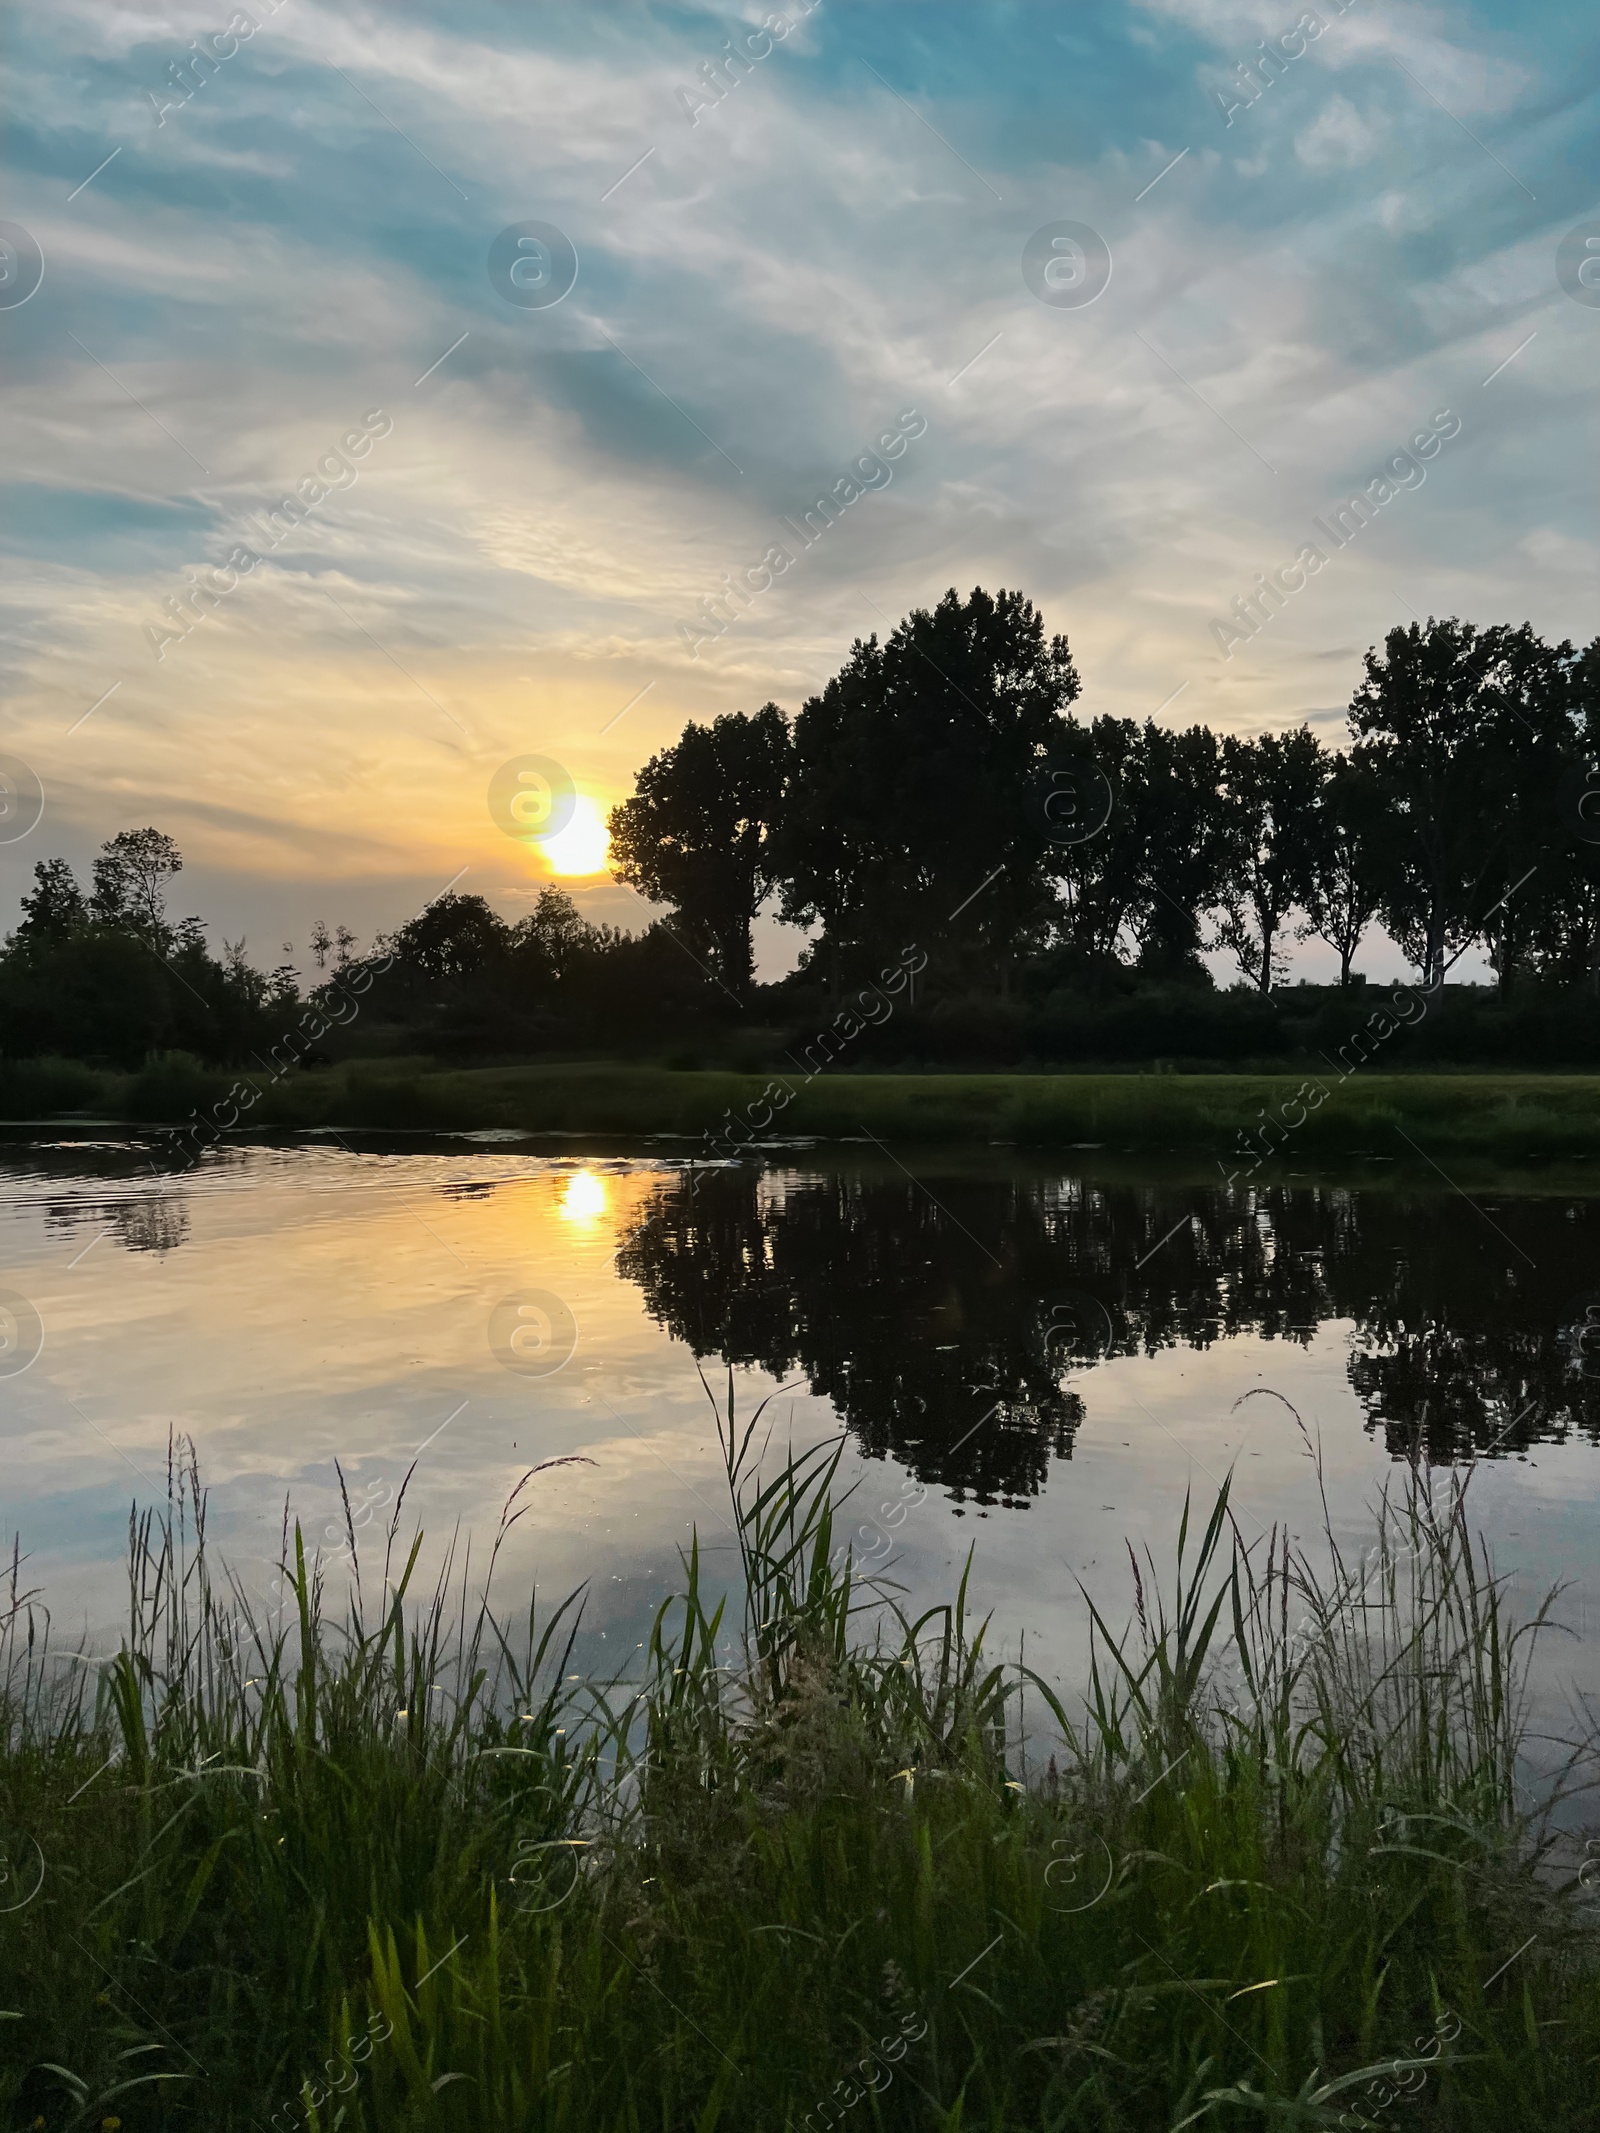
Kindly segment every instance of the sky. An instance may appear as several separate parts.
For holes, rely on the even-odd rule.
[[[0,928],[50,853],[82,866],[114,831],[155,823],[187,858],[174,901],[263,962],[298,961],[318,916],[370,939],[453,882],[515,918],[559,870],[589,917],[637,926],[646,907],[598,868],[593,825],[687,721],[776,702],[794,713],[864,637],[957,586],[1020,587],[1069,640],[1084,684],[1078,709],[1253,733],[1306,721],[1336,742],[1365,649],[1410,618],[1449,613],[1584,640],[1596,634],[1599,296],[1582,247],[1600,232],[1600,29],[1576,6],[1233,0],[745,7],[253,3],[249,8],[55,0],[8,10],[0,298],[4,651],[0,755],[43,786],[43,821],[0,849]],[[553,854],[504,834],[489,796],[497,771],[524,754],[558,765],[577,795],[573,837]],[[1388,499],[1342,547],[1313,525],[1389,467]],[[1303,580],[1245,635],[1234,603],[1276,572]],[[806,544],[803,513],[860,488]],[[766,970],[794,951],[767,928]]]

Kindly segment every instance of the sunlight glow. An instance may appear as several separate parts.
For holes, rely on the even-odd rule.
[[[542,850],[554,872],[563,876],[590,875],[604,871],[609,847],[609,833],[600,812],[593,801],[580,794],[576,797],[571,818],[562,830],[542,843]]]
[[[603,1218],[608,1209],[609,1202],[605,1181],[601,1176],[587,1172],[577,1172],[565,1178],[558,1208],[562,1220],[581,1226],[591,1226]]]

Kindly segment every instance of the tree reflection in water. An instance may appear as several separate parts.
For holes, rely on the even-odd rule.
[[[1094,1178],[907,1174],[865,1165],[803,1172],[734,1167],[663,1185],[619,1248],[617,1270],[639,1284],[651,1315],[697,1354],[804,1378],[832,1402],[866,1453],[895,1459],[960,1498],[1020,1505],[1042,1488],[1051,1456],[1069,1458],[1083,1412],[1084,1373],[1105,1356],[1209,1345],[1241,1332],[1307,1344],[1327,1320],[1351,1322],[1350,1381],[1368,1422],[1393,1454],[1440,1462],[1507,1453],[1577,1432],[1600,1442],[1600,1201],[1534,1193],[1480,1195],[1475,1207],[1444,1189],[1287,1184],[1252,1190]],[[1585,1307],[1597,1303],[1587,1341]]]
[[[165,1254],[189,1242],[191,1219],[187,1196],[164,1185],[137,1194],[99,1202],[88,1200],[46,1204],[45,1213],[47,1227],[75,1239],[84,1232],[89,1240],[99,1235],[112,1235],[127,1251]]]

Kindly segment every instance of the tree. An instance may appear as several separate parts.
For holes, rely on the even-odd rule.
[[[1133,891],[1128,917],[1140,944],[1139,966],[1146,974],[1162,978],[1206,976],[1201,961],[1203,915],[1217,904],[1224,876],[1225,848],[1221,802],[1221,759],[1218,738],[1202,726],[1175,732],[1147,720],[1126,766],[1117,820],[1119,835],[1126,836]]]
[[[675,745],[650,758],[638,775],[635,795],[609,815],[612,871],[653,902],[670,905],[687,947],[708,957],[721,984],[742,1000],[753,978],[752,924],[775,884],[774,842],[788,787],[792,742],[783,712],[771,702],[754,714],[723,714],[707,727],[690,722]]]
[[[1143,895],[1144,877],[1135,830],[1123,799],[1142,740],[1141,729],[1135,720],[1100,716],[1086,729],[1069,720],[1052,759],[1104,776],[1112,791],[1112,811],[1100,832],[1055,847],[1048,865],[1060,884],[1059,934],[1076,958],[1080,979],[1096,980],[1118,963],[1123,939]]]
[[[1341,753],[1334,756],[1316,804],[1304,826],[1308,848],[1309,888],[1305,899],[1306,923],[1299,937],[1316,936],[1334,948],[1340,957],[1340,987],[1349,987],[1354,958],[1383,901],[1386,876],[1383,853],[1386,806],[1383,788],[1374,773]]]
[[[805,964],[827,970],[836,988],[847,961],[870,956],[874,934],[882,936],[896,923],[888,907],[894,884],[880,880],[873,863],[873,826],[881,820],[885,772],[879,761],[879,725],[884,693],[884,653],[876,638],[855,642],[841,671],[804,705],[795,724],[790,787],[773,856],[782,916],[790,922],[818,926],[821,934],[806,953]]]
[[[1564,850],[1554,851],[1535,879],[1517,899],[1526,920],[1525,963],[1535,978],[1562,987],[1583,987],[1592,994],[1600,991],[1600,848],[1577,841]]]
[[[164,884],[182,870],[183,860],[173,839],[153,828],[120,831],[104,845],[93,867],[92,915],[102,924],[138,933],[158,945],[167,935]]]
[[[1381,779],[1387,805],[1387,846],[1393,862],[1381,904],[1385,925],[1429,985],[1437,984],[1464,949],[1503,911],[1497,963],[1505,980],[1521,945],[1508,908],[1530,841],[1518,794],[1523,788],[1549,793],[1552,811],[1561,751],[1568,738],[1570,646],[1547,647],[1527,625],[1478,628],[1453,617],[1391,630],[1382,653],[1370,649],[1350,709],[1356,760]]]
[[[86,915],[85,899],[67,860],[58,858],[35,863],[35,890],[19,899],[24,917],[12,939],[31,948],[63,941],[83,922]]]
[[[1004,973],[1029,934],[1042,941],[1054,910],[1049,844],[1027,801],[1048,759],[1067,733],[1064,714],[1081,689],[1065,636],[1046,638],[1041,616],[1021,593],[975,589],[965,602],[951,588],[933,611],[915,610],[885,640],[856,641],[842,670],[796,721],[792,796],[779,846],[786,918],[823,927],[817,956],[837,979],[848,961],[860,966],[918,940],[946,966],[964,959]]]
[[[1282,975],[1282,958],[1277,943],[1291,909],[1307,904],[1311,894],[1311,850],[1308,830],[1328,768],[1325,751],[1308,727],[1246,740],[1227,735],[1222,741],[1221,768],[1225,786],[1221,826],[1224,868],[1219,900],[1222,913],[1217,942],[1232,952],[1244,977],[1265,994]]]
[[[1570,737],[1570,755],[1559,767],[1553,794],[1547,776],[1523,782],[1523,820],[1508,872],[1517,880],[1531,856],[1534,874],[1507,899],[1505,932],[1501,934],[1498,912],[1490,922],[1491,948],[1504,983],[1519,962],[1541,980],[1600,991],[1600,640],[1599,636],[1580,653],[1563,644],[1553,655],[1563,661],[1567,698],[1565,726]]]
[[[1581,659],[1569,642],[1549,645],[1526,625],[1485,633],[1496,641],[1484,692],[1486,709],[1496,720],[1512,762],[1511,803],[1507,812],[1497,896],[1484,914],[1480,934],[1503,996],[1539,963],[1543,905],[1568,869],[1571,840],[1561,818],[1562,770],[1573,749]]]
[[[481,895],[445,892],[382,944],[394,957],[397,968],[434,983],[467,979],[507,954],[512,932]]]
[[[280,1037],[299,1000],[292,972],[259,973],[244,960],[243,943],[225,946],[222,962],[209,955],[199,918],[167,923],[161,887],[182,865],[170,840],[152,832],[125,832],[105,847],[96,866],[96,896],[87,904],[66,862],[56,859],[36,866],[34,893],[22,899],[24,920],[0,957],[0,1026],[8,1053],[49,1052],[136,1068],[151,1050],[178,1049],[219,1064],[257,1056]]]
[[[521,965],[532,974],[537,984],[558,986],[573,973],[583,955],[595,947],[609,945],[620,936],[611,929],[596,927],[584,920],[570,894],[548,884],[541,891],[534,909],[512,929],[512,948]]]

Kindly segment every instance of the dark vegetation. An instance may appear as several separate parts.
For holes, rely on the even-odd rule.
[[[62,1664],[15,1578],[7,1608],[0,1788],[11,1906],[0,1920],[0,2109],[9,2128],[535,2129],[596,2133],[830,2126],[1144,2133],[1150,2127],[1397,2127],[1470,2133],[1593,2129],[1600,2048],[1600,1952],[1589,1854],[1550,1819],[1594,1774],[1585,1741],[1530,1805],[1528,1668],[1539,1621],[1518,1628],[1468,1521],[1466,1493],[1412,1470],[1360,1555],[1240,1534],[1223,1491],[1202,1531],[1185,1515],[1174,1565],[1143,1564],[1137,1618],[1117,1634],[1089,1603],[1095,1665],[1085,1704],[988,1652],[966,1592],[911,1618],[884,1582],[855,1576],[832,1511],[837,1452],[827,1445],[763,1472],[729,1404],[725,1436],[743,1576],[726,1601],[709,1595],[695,1550],[625,1681],[571,1675],[572,1605],[502,1625],[450,1562],[419,1601],[396,1507],[384,1561],[338,1603],[294,1531],[275,1599],[229,1585],[205,1545],[203,1499],[191,1466],[165,1519],[143,1518],[131,1533],[131,1625],[117,1654]]]
[[[997,1141],[1050,1149],[1184,1150],[1240,1177],[1269,1160],[1275,1169],[1369,1157],[1415,1163],[1479,1155],[1507,1161],[1600,1155],[1600,1090],[1593,1075],[1362,1072],[1314,1111],[1302,1100],[1309,1085],[1292,1074],[852,1073],[842,1068],[801,1082],[773,1132],[835,1140],[894,1136],[896,1145]],[[184,1055],[166,1055],[127,1075],[49,1059],[0,1064],[0,1115],[23,1121],[61,1113],[147,1123],[165,1129],[156,1140],[184,1164],[230,1128],[514,1129],[533,1134],[682,1137],[697,1144],[685,1153],[725,1160],[759,1135],[729,1136],[729,1122],[771,1115],[773,1080],[758,1074],[598,1062],[451,1070],[425,1058],[360,1062],[279,1078],[206,1069]],[[1302,1114],[1306,1122],[1290,1137],[1279,1122]],[[1266,1127],[1277,1128],[1278,1151],[1261,1143]],[[241,1096],[259,1088],[260,1100],[241,1112]]]
[[[62,860],[43,861],[0,961],[0,1060],[61,1057],[130,1071],[161,1052],[221,1067],[259,1066],[309,1007],[331,1012],[302,1063],[408,1053],[450,1062],[628,1056],[674,1065],[777,1066],[843,1026],[854,1067],[1311,1064],[1338,1051],[1372,1016],[1357,958],[1380,922],[1415,966],[1429,1009],[1388,1037],[1385,1065],[1586,1066],[1600,1061],[1600,823],[1589,807],[1600,728],[1600,646],[1547,645],[1530,628],[1440,620],[1396,630],[1366,658],[1341,753],[1304,728],[1251,740],[1110,717],[1076,718],[1080,682],[1069,651],[1020,593],[973,591],[854,646],[840,673],[790,721],[775,705],[693,726],[640,770],[635,795],[612,814],[613,869],[667,911],[638,937],[589,924],[555,887],[514,925],[477,896],[448,893],[369,949],[319,923],[306,999],[294,969],[256,970],[238,942],[211,953],[200,920],[166,915],[180,854],[157,829],[123,830],[105,846],[86,894]],[[812,929],[799,970],[777,986],[754,982],[750,928],[763,908]],[[1316,936],[1340,959],[1339,984],[1283,985],[1287,943]],[[1475,944],[1488,956],[1493,986],[1448,985],[1449,970]],[[1219,991],[1201,956],[1231,953],[1238,982]]]

